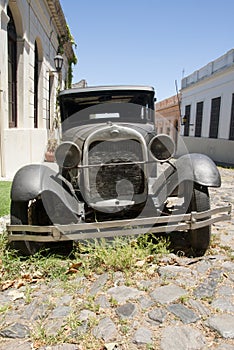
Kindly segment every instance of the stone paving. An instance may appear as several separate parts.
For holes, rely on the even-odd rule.
[[[126,275],[120,272],[110,272],[90,277],[78,277],[69,281],[69,285],[59,281],[54,281],[47,283],[38,283],[30,287],[24,286],[18,289],[13,288],[0,292],[0,349],[14,350],[24,350],[35,349],[46,350],[83,350],[87,349],[126,350],[148,349],[175,350],[197,350],[201,349],[228,350],[234,349],[234,227],[233,222],[234,218],[233,213],[231,221],[216,223],[212,230],[216,244],[204,257],[198,258],[179,257],[173,254],[162,257],[157,266],[151,266],[151,278],[143,279],[141,275],[137,272],[134,280],[129,281]],[[220,168],[223,181],[222,188],[218,189],[210,189],[212,205],[219,205],[231,202],[234,208],[234,170]],[[65,341],[61,344],[50,346],[43,346],[33,340],[36,333],[53,340],[58,334],[64,334]],[[78,340],[86,338],[86,345]]]

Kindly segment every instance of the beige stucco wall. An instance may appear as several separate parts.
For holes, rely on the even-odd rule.
[[[52,126],[56,108],[56,96],[58,84],[58,75],[55,71],[54,62],[54,58],[57,53],[58,45],[58,29],[49,8],[47,0],[33,1],[21,0],[13,1],[0,0],[0,177],[13,177],[16,171],[25,164],[39,162],[43,160],[48,136],[51,132],[47,128],[47,119],[50,118],[50,125]],[[8,21],[7,10],[8,3],[13,15],[17,33],[17,116],[18,124],[16,128],[9,128],[8,111],[8,56],[7,25]],[[35,40],[37,43],[39,54],[38,114],[38,128],[34,128],[34,58]],[[64,53],[64,63],[61,75],[61,90],[64,86],[64,83],[67,75],[68,65],[68,60]],[[49,97],[49,76],[53,74],[53,84],[50,100]],[[49,113],[49,104],[50,106],[50,116]]]
[[[24,165],[34,163],[40,163],[44,160],[44,156],[45,148],[47,140],[47,133],[46,129],[40,129],[36,130],[32,129],[7,129],[4,134],[5,150],[5,160],[6,158],[5,166],[5,170],[8,178],[12,178],[17,170]]]

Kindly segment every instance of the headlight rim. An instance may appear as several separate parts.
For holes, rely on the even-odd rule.
[[[59,166],[60,167],[66,169],[72,169],[76,167],[77,167],[80,162],[81,158],[81,151],[79,147],[75,142],[67,141],[63,141],[63,142],[59,144],[55,151],[55,158],[56,162]],[[76,153],[73,158],[72,156],[71,159],[74,159],[74,163],[72,164],[67,165],[65,164],[66,156],[66,152],[68,153],[73,146],[74,149]],[[69,146],[69,150],[68,148],[67,151],[62,152],[65,155],[61,157],[61,159],[58,159],[58,151],[60,151],[61,152],[61,148],[65,146]],[[77,159],[75,162],[75,158],[77,155]],[[62,159],[62,161],[60,160]]]
[[[161,133],[154,136],[150,141],[148,146],[151,154],[153,158],[157,161],[162,163],[165,162],[169,161],[174,155],[175,153],[175,143],[174,141],[169,135]],[[161,159],[156,157],[152,150],[153,143],[157,140],[160,141],[168,151],[169,152],[169,156],[165,158]],[[171,147],[166,147],[167,145],[165,145],[165,141],[163,142],[161,141],[162,137],[167,142],[171,143],[169,145]],[[170,148],[172,149],[169,149]]]

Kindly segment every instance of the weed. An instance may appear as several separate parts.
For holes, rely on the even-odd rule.
[[[92,328],[97,326],[98,324],[98,319],[95,317],[91,317],[93,316],[89,317],[88,327],[89,326],[92,330]]]
[[[179,299],[182,304],[187,304],[185,303],[189,300],[189,296],[185,295],[183,297],[182,295]]]
[[[32,290],[30,286],[28,285],[26,285],[25,292],[24,291],[25,297],[24,295],[25,302],[26,304],[30,304],[32,300],[31,294]]]
[[[6,304],[2,306],[0,306],[0,314],[3,314],[7,312],[11,307],[11,305],[10,304]]]
[[[127,334],[130,330],[131,328],[128,320],[124,319],[120,319],[119,322],[120,326],[120,330],[124,335],[128,335]]]
[[[125,335],[127,335],[130,329],[131,328],[127,325],[123,325],[120,327],[120,331]]]
[[[96,313],[99,312],[100,308],[100,305],[95,302],[95,296],[89,295],[88,297],[87,295],[86,302],[84,304],[84,309],[87,309],[91,311]]]
[[[87,242],[86,249],[85,258],[83,258],[82,253],[78,254],[78,259],[82,260],[82,267],[85,273],[88,274],[95,269],[95,272],[99,271],[99,273],[109,270],[116,271],[120,271],[128,273],[136,269],[136,262],[145,259],[152,254],[164,254],[169,252],[168,249],[169,244],[167,240],[163,239],[156,240],[150,239],[148,235],[144,235],[136,240],[127,237],[115,238],[111,243],[104,239],[96,240]]]
[[[137,242],[138,245],[140,249],[142,249],[146,250],[148,255],[152,254],[157,255],[162,255],[167,254],[169,253],[169,249],[170,243],[169,239],[164,237],[157,237],[154,235],[149,233],[149,234],[142,235],[138,237]]]
[[[39,347],[45,345],[51,345],[52,341],[52,339],[48,339],[48,338],[45,326],[43,325],[42,321],[38,321],[35,327],[31,333],[31,338],[32,338],[34,342],[34,346],[35,344]]]
[[[147,238],[149,236],[142,236],[136,240],[128,237],[115,238],[109,243],[106,239],[89,241],[86,245],[79,245],[78,249],[74,250],[73,259],[69,257],[65,259],[55,255],[44,254],[44,252],[39,252],[32,256],[24,258],[17,255],[15,251],[8,249],[8,241],[5,233],[0,236],[0,274],[1,286],[7,281],[18,281],[23,279],[24,284],[35,282],[39,280],[51,280],[56,279],[66,283],[74,278],[74,274],[70,274],[69,266],[78,266],[75,270],[79,277],[92,276],[93,273],[100,274],[106,271],[120,271],[124,273],[127,278],[127,284],[132,286],[132,274],[138,269],[141,271],[147,267],[158,254],[168,253],[168,242],[164,240],[160,240],[154,241]],[[136,263],[140,260],[144,261],[143,266],[137,266]],[[30,302],[30,291],[28,290],[27,300]],[[75,288],[71,285],[67,284],[67,288]],[[150,261],[146,260],[150,257]],[[95,310],[98,308],[95,305]],[[76,290],[78,287],[76,284]]]
[[[25,282],[34,282],[38,280],[45,279],[58,279],[65,280],[69,277],[65,273],[67,269],[68,263],[67,261],[62,261],[61,258],[54,256],[47,257],[43,256],[39,253],[29,257],[23,258],[19,256],[12,250],[8,250],[5,236],[4,234],[0,236],[1,239],[0,244],[0,255],[1,265],[0,274],[1,282],[3,283],[8,280],[17,280],[21,279]]]
[[[47,345],[51,345],[49,346],[61,344],[68,341],[67,332],[66,334],[65,327],[63,326],[54,334],[48,334],[48,330],[45,324],[41,321],[39,321],[31,333],[31,338],[33,339],[35,348],[38,348]]]
[[[116,307],[118,305],[118,301],[113,297],[111,297],[109,301],[111,306],[114,307]]]
[[[82,326],[82,324],[83,322],[78,319],[77,314],[78,313],[73,312],[71,313],[70,314],[67,319],[67,323],[70,329],[74,331],[77,330],[78,327]]]

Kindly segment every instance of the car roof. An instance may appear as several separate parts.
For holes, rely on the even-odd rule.
[[[154,88],[150,86],[132,85],[114,85],[112,86],[93,86],[82,88],[73,88],[64,90],[59,93],[60,97],[61,95],[72,94],[93,92],[110,91],[141,91],[154,93]]]

